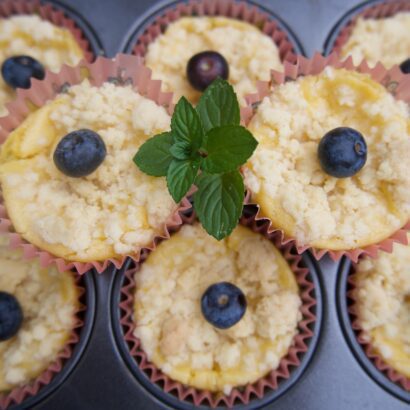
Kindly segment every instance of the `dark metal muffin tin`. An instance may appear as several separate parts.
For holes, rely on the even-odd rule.
[[[310,269],[317,288],[316,295],[318,300],[316,333],[300,367],[294,369],[292,377],[279,386],[278,390],[268,394],[261,400],[252,401],[249,406],[237,406],[243,409],[259,408],[275,410],[359,410],[363,409],[382,410],[403,410],[409,408],[410,394],[391,382],[373,366],[364,354],[354,337],[346,309],[346,280],[351,264],[345,260],[337,264],[325,257],[319,264],[307,253],[303,259]],[[196,408],[193,404],[178,401],[165,395],[159,388],[150,384],[147,378],[130,359],[126,347],[121,340],[121,331],[118,321],[119,311],[118,306],[119,292],[125,267],[116,273],[112,267],[101,275],[91,272],[86,275],[88,294],[87,304],[89,308],[85,328],[72,358],[53,382],[34,397],[27,400],[12,409],[61,410],[114,410]],[[169,1],[131,0],[46,0],[64,9],[86,33],[96,54],[102,54],[103,49],[108,56],[131,49],[136,35],[162,9],[173,2]],[[310,56],[316,51],[322,52],[325,44],[327,50],[340,26],[348,17],[349,10],[357,13],[358,0],[252,0],[252,4],[256,4],[281,19],[280,26],[289,31],[298,51]],[[378,0],[365,3],[374,4]]]

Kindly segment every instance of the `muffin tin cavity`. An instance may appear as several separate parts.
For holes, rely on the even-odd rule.
[[[400,12],[410,12],[410,3],[405,0],[394,0],[390,1],[382,0],[369,0],[353,8],[343,15],[334,26],[328,35],[323,46],[323,54],[327,56],[334,51],[339,52],[351,35],[355,24],[358,18],[362,17],[365,19],[377,19],[391,17]]]
[[[44,2],[33,0],[5,0],[0,5],[0,18],[6,18],[13,15],[26,14],[37,14],[43,19],[49,21],[57,26],[65,27],[72,33],[85,53],[86,60],[91,61],[100,55],[104,55],[104,51],[100,40],[97,34],[93,28],[84,17],[71,8],[53,0],[48,0]]]
[[[87,346],[91,334],[94,321],[96,296],[94,279],[91,272],[81,276],[73,272],[75,283],[77,287],[79,295],[79,306],[76,316],[76,324],[67,343],[57,357],[44,372],[35,379],[26,385],[15,388],[9,393],[0,394],[0,409],[17,408],[31,408],[45,400],[56,390],[61,386],[75,369],[79,362]]]
[[[354,312],[354,300],[352,294],[354,287],[354,283],[352,277],[355,272],[355,267],[345,257],[342,262],[338,273],[337,302],[338,313],[341,326],[347,342],[358,362],[369,376],[378,384],[392,395],[410,404],[410,391],[405,387],[402,376],[401,376],[376,355],[370,353],[370,345],[364,341],[362,334],[362,330],[357,321],[357,317]]]
[[[252,25],[252,20],[259,21],[262,30],[264,23],[260,21],[271,22],[266,29],[265,33],[273,38],[278,46],[282,45],[279,50],[282,62],[285,60],[294,61],[296,54],[304,55],[304,50],[299,40],[288,25],[277,14],[265,7],[252,1],[239,2],[240,6],[236,9],[232,11],[232,4],[235,2],[225,2],[224,14],[215,12],[215,2],[205,0],[201,2],[199,7],[194,7],[194,11],[190,13],[187,12],[195,2],[191,1],[187,3],[187,6],[183,6],[184,2],[178,1],[169,2],[165,5],[160,5],[150,10],[139,18],[123,40],[121,48],[122,52],[144,55],[149,42],[160,34],[164,33],[169,24],[177,18],[174,11],[178,7],[181,11],[181,16],[192,16],[199,15],[197,10],[201,10],[201,15],[213,16],[222,15],[244,21],[249,21]]]
[[[145,353],[140,346],[140,342],[133,334],[135,327],[132,317],[135,287],[134,275],[147,258],[150,252],[146,253],[139,264],[129,263],[114,281],[112,298],[113,302],[112,313],[113,328],[116,339],[117,345],[125,362],[138,382],[165,404],[177,409],[202,408],[214,407],[218,408],[229,407],[252,409],[262,407],[275,400],[296,384],[308,366],[314,353],[318,341],[322,318],[322,294],[316,268],[309,255],[298,256],[293,248],[289,246],[283,246],[279,248],[293,269],[299,286],[302,305],[300,309],[302,317],[298,325],[298,335],[294,338],[295,343],[290,349],[287,355],[281,359],[279,367],[255,383],[233,390],[229,396],[207,392],[187,387],[180,383],[173,381],[159,370],[156,366],[149,362]],[[242,225],[247,226],[255,232],[266,235],[266,224],[254,221],[252,209],[248,209],[241,221]],[[195,220],[195,216],[188,213],[184,218],[185,224],[192,224]],[[277,242],[271,236],[270,240],[278,247]]]

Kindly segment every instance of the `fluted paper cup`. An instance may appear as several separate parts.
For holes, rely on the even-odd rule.
[[[328,54],[332,52],[341,53],[343,46],[348,42],[356,23],[359,18],[370,19],[379,19],[391,17],[401,12],[410,12],[410,3],[406,0],[394,0],[392,1],[376,2],[358,10],[352,12],[349,18],[347,18],[344,24],[337,28],[335,34],[333,35],[334,39],[328,43],[325,52]]]
[[[75,282],[77,289],[78,298],[79,302],[77,311],[75,313],[75,318],[72,330],[66,343],[52,363],[36,378],[29,383],[15,388],[6,393],[0,393],[0,409],[4,410],[12,406],[20,404],[30,397],[36,396],[43,388],[53,382],[54,377],[62,371],[66,362],[71,358],[74,348],[80,340],[81,335],[81,331],[85,323],[84,318],[85,312],[87,308],[83,301],[86,290],[81,277],[73,273],[75,276]]]
[[[6,18],[15,15],[37,15],[43,19],[59,27],[69,30],[82,50],[83,51],[85,60],[90,62],[94,60],[95,56],[89,40],[86,35],[74,20],[69,17],[60,9],[49,3],[43,3],[38,0],[4,0],[0,2],[0,18]]]
[[[132,52],[137,55],[144,56],[150,43],[151,43],[160,35],[164,33],[169,24],[184,16],[218,16],[231,18],[243,21],[251,24],[257,27],[266,35],[271,38],[278,48],[279,54],[282,62],[287,61],[296,62],[296,53],[295,46],[285,29],[280,27],[275,19],[256,6],[250,4],[244,1],[224,0],[190,0],[186,2],[180,2],[166,9],[151,23],[146,28],[143,34],[135,40],[136,44],[132,48]]]
[[[316,300],[313,295],[315,288],[313,283],[309,277],[309,270],[302,263],[302,257],[296,253],[292,244],[282,244],[280,236],[268,233],[268,224],[257,221],[252,213],[245,212],[240,224],[266,237],[278,248],[289,265],[294,274],[299,287],[302,303],[300,310],[302,317],[298,324],[298,331],[288,352],[280,361],[279,366],[254,383],[239,387],[235,387],[229,395],[198,389],[185,385],[170,378],[148,360],[147,356],[142,348],[140,340],[134,336],[135,323],[133,318],[134,314],[134,298],[136,285],[134,278],[136,272],[148,255],[148,252],[137,266],[127,271],[121,293],[120,311],[121,315],[120,321],[125,339],[130,350],[130,354],[136,361],[152,383],[159,385],[165,392],[175,395],[182,401],[188,401],[196,406],[206,405],[211,407],[224,406],[231,408],[238,404],[247,404],[256,398],[262,398],[269,391],[278,389],[280,382],[286,379],[292,378],[292,370],[298,367],[301,363],[301,358],[308,349],[309,342],[313,335],[312,326],[316,321],[315,309]],[[184,223],[193,224],[196,220],[196,214],[192,213],[184,218]]]
[[[268,95],[274,87],[296,79],[301,76],[316,75],[322,72],[326,67],[343,68],[361,73],[369,74],[373,80],[384,86],[396,99],[405,101],[410,104],[410,77],[403,74],[397,65],[387,71],[380,63],[371,69],[364,60],[358,67],[354,65],[351,57],[342,62],[335,52],[326,57],[316,53],[311,60],[299,55],[296,64],[284,63],[284,72],[272,71],[270,82],[258,82],[258,92],[246,97],[247,106],[241,109],[241,118],[244,125],[249,124],[261,101]],[[269,224],[268,233],[278,233],[283,244],[294,243],[299,254],[309,249],[316,259],[320,260],[323,256],[328,255],[335,261],[340,260],[344,255],[356,263],[360,255],[366,255],[376,258],[379,251],[392,252],[394,242],[408,244],[407,233],[410,229],[410,221],[383,241],[363,247],[345,250],[318,249],[306,244],[301,244],[296,238],[286,235],[284,231],[274,225],[262,212],[259,205],[252,202],[252,192],[248,189],[248,202],[256,207],[257,220],[266,220]]]
[[[16,100],[6,105],[10,114],[0,119],[0,144],[4,143],[8,136],[30,113],[29,104],[40,107],[53,98],[68,86],[78,84],[87,78],[93,86],[100,86],[107,81],[119,84],[131,84],[138,93],[150,99],[167,110],[170,115],[173,111],[172,93],[165,93],[161,91],[161,81],[151,80],[151,71],[142,64],[141,58],[129,55],[119,55],[114,59],[99,57],[92,64],[84,61],[75,67],[64,66],[58,74],[48,71],[44,80],[32,80],[32,87],[27,90],[18,90]],[[143,247],[136,247],[133,252],[118,257],[100,261],[81,262],[73,261],[67,261],[35,246],[25,241],[21,235],[14,230],[12,222],[8,216],[4,201],[0,193],[0,232],[9,236],[11,248],[22,248],[27,258],[38,258],[44,267],[55,264],[61,273],[74,268],[79,274],[83,274],[93,268],[100,273],[106,270],[111,263],[120,268],[128,256],[138,262],[143,249],[154,249],[158,240],[169,237],[170,231],[182,223],[179,213],[191,207],[191,205],[187,199],[183,199],[180,204],[175,206],[174,211],[149,244]]]
[[[346,297],[350,302],[348,305],[348,310],[351,322],[351,326],[355,333],[357,341],[361,346],[364,352],[378,370],[385,375],[388,379],[402,387],[405,391],[410,392],[410,378],[400,373],[386,362],[374,349],[367,332],[361,326],[357,310],[358,296],[356,290],[356,270],[357,264],[352,264],[351,272],[347,279],[348,289]]]

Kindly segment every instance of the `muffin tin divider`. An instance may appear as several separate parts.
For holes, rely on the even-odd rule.
[[[165,408],[159,406],[160,401],[153,396],[140,384],[134,378],[125,364],[122,356],[116,345],[112,323],[112,310],[114,305],[112,299],[114,283],[117,277],[121,277],[132,261],[128,260],[121,271],[111,267],[101,274],[94,272],[85,275],[85,279],[90,275],[89,279],[95,282],[96,295],[95,302],[95,316],[92,331],[92,336],[87,345],[80,361],[65,382],[64,386],[48,396],[36,407],[16,407],[11,409],[25,409],[36,410],[45,409],[72,410],[137,409],[152,409]]]
[[[68,17],[74,21],[83,32],[88,41],[90,45],[91,50],[95,57],[101,56],[105,56],[105,51],[103,46],[99,35],[95,29],[90,23],[87,18],[87,16],[82,15],[74,9],[76,8],[57,0],[40,0],[45,4],[49,3],[57,8],[61,9]]]
[[[26,0],[35,3],[36,1],[43,6],[50,6],[54,9],[61,11],[70,19],[75,23],[82,32],[89,44],[89,49],[92,53],[94,57],[101,56],[105,55],[105,51],[99,36],[97,32],[87,19],[86,16],[81,15],[75,8],[58,0]],[[17,0],[23,3],[25,0]]]

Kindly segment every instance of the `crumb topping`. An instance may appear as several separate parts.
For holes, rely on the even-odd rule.
[[[140,338],[143,348],[151,361],[173,379],[197,388],[223,392],[228,395],[232,388],[254,382],[279,366],[280,359],[287,353],[297,332],[297,324],[301,317],[300,307],[301,303],[295,278],[286,261],[269,240],[239,225],[231,236],[219,242],[207,234],[199,224],[185,226],[169,240],[162,242],[142,265],[140,271],[136,273],[135,316],[136,327],[135,336]],[[203,294],[210,285],[222,281],[233,283],[243,291],[247,299],[248,307],[243,319],[234,326],[225,330],[215,328],[205,320],[201,312],[200,301]]]
[[[270,218],[276,227],[284,230],[287,235],[298,238],[299,243],[326,249],[350,249],[378,242],[388,237],[410,220],[410,127],[408,106],[403,102],[397,100],[367,75],[340,69],[327,68],[324,72],[316,76],[301,77],[296,81],[275,87],[269,96],[262,101],[249,125],[250,130],[260,144],[244,169],[246,185],[250,188],[264,215]],[[317,155],[318,145],[322,137],[329,131],[340,126],[350,127],[359,131],[365,138],[368,149],[367,161],[363,169],[353,177],[338,179],[326,174],[321,168]]]

